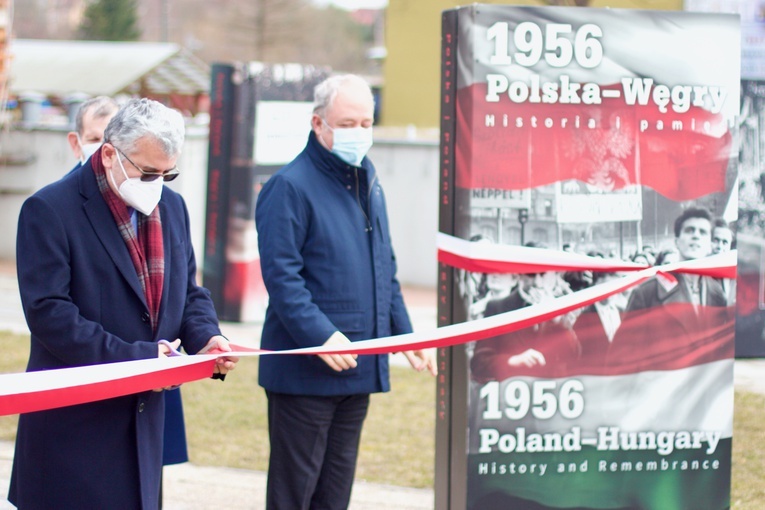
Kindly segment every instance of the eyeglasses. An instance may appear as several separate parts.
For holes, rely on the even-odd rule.
[[[166,182],[172,181],[179,176],[179,170],[176,166],[163,172],[147,172],[133,162],[123,151],[112,144],[112,146],[130,162],[132,166],[136,168],[141,173],[140,180],[146,182],[151,182],[161,177]]]

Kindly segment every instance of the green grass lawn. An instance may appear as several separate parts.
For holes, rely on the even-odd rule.
[[[433,487],[435,406],[435,378],[403,367],[391,367],[392,392],[385,394],[374,395],[363,434],[357,474],[358,480],[414,487]],[[191,461],[196,464],[226,466],[265,471],[267,466],[268,450],[265,395],[257,383],[257,361],[254,357],[241,360],[239,366],[224,383],[208,380],[184,385],[182,389]],[[765,395],[736,392],[733,451],[733,476],[731,508],[744,510],[765,508]],[[4,354],[0,359],[0,373],[23,371],[28,353],[28,338],[0,332],[0,348]],[[15,417],[0,417],[0,439],[13,440],[17,421]]]

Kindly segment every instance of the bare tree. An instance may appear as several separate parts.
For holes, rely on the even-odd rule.
[[[170,39],[192,48],[204,61],[232,61],[295,62],[319,65],[350,71],[363,71],[366,63],[365,52],[372,43],[372,28],[361,26],[353,20],[347,11],[329,7],[320,9],[307,0],[211,0],[185,0],[182,9],[175,8],[171,14],[176,23],[176,31],[171,27]]]

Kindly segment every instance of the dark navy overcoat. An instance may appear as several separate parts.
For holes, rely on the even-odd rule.
[[[165,187],[159,204],[163,231],[165,261],[163,293],[157,331],[152,334],[147,307],[137,274],[112,215],[99,190],[90,162],[43,189],[25,201],[18,222],[17,263],[20,293],[31,336],[30,356],[27,371],[33,371],[152,358],[157,357],[157,339],[182,339],[185,350],[195,354],[220,330],[208,291],[196,285],[196,267],[190,237],[188,212],[181,196]],[[145,392],[98,402],[20,415],[9,497],[10,501],[23,509],[68,509],[97,508],[150,510],[158,507],[165,402],[161,392]]]

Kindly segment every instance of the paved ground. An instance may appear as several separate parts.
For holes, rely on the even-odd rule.
[[[214,509],[237,510],[261,510],[265,508],[264,499],[266,478],[265,473],[240,469],[199,466],[189,463],[166,467],[164,471],[165,485],[164,510],[201,510]],[[433,490],[414,489],[367,483],[358,480],[354,486],[350,510],[433,510]],[[0,510],[15,509],[6,499],[13,453],[13,444],[8,442],[0,442]]]
[[[264,508],[265,473],[231,468],[217,468],[186,463],[165,468],[165,510],[200,510],[212,508],[224,508],[228,510],[259,510]],[[354,486],[350,510],[429,510],[433,508],[433,491],[429,489],[414,489],[368,483],[357,480]],[[0,330],[10,330],[18,332],[28,332],[21,308],[13,265],[7,262],[0,261]],[[437,300],[433,289],[405,288],[404,293],[416,331],[435,327],[436,321],[435,305]],[[765,394],[765,360],[737,360],[735,366],[735,384],[737,388]],[[0,510],[14,509],[5,498],[7,491],[13,453],[13,443],[0,441]],[[222,327],[224,333],[235,342],[245,345],[255,345],[259,342],[260,324],[246,324],[224,323]],[[392,363],[407,363],[399,357],[394,357]]]

